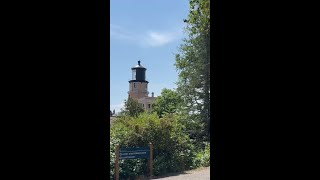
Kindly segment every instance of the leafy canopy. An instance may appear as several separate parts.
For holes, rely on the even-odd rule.
[[[153,112],[155,112],[160,116],[158,117],[162,117],[167,114],[171,114],[176,113],[181,105],[182,101],[181,97],[179,95],[176,91],[164,88],[162,91],[160,96],[158,96],[154,104],[153,105]]]
[[[175,65],[179,75],[177,86],[178,86],[177,91],[183,100],[184,112],[194,119],[197,119],[206,123],[206,132],[209,136],[210,131],[209,126],[210,128],[210,0],[190,0],[190,12],[187,19],[183,21],[187,23],[186,32],[188,36],[180,47],[179,52],[176,56],[176,61]]]
[[[125,100],[124,105],[124,110],[120,113],[123,115],[131,116],[132,117],[136,117],[140,114],[144,112],[144,109],[141,104],[137,101],[130,97],[129,96],[128,100]]]

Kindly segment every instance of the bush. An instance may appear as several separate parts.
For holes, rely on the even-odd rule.
[[[183,130],[185,127],[179,122],[179,118],[174,115],[170,116],[166,116],[160,119],[156,113],[150,114],[143,113],[137,118],[124,116],[117,120],[111,127],[110,140],[110,157],[111,155],[110,167],[111,179],[114,179],[114,172],[115,152],[116,144],[120,144],[120,148],[133,147],[147,147],[149,142],[152,142],[154,155],[154,165],[153,174],[156,176],[162,175],[173,172],[178,172],[190,169],[194,167],[194,159],[197,154],[195,147],[188,135]],[[147,159],[132,159],[130,160],[120,160],[120,177],[125,178],[146,175],[147,171]]]
[[[199,167],[205,167],[210,166],[210,143],[208,143],[204,142],[204,146],[205,146],[204,150],[202,150],[200,149],[196,155],[196,157],[194,158],[193,165],[194,163],[194,168]]]

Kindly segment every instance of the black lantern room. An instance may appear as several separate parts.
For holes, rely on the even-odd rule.
[[[138,61],[138,65],[135,66],[131,68],[132,70],[132,80],[128,81],[131,82],[147,82],[148,84],[148,81],[146,81],[146,68],[144,67],[140,64],[141,62],[142,61]]]

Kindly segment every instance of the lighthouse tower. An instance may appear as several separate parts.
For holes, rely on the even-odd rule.
[[[149,92],[148,91],[148,81],[146,81],[146,68],[141,65],[141,61],[138,61],[138,65],[135,66],[131,68],[132,72],[132,80],[129,81],[129,91],[128,93],[130,98],[137,100],[142,106],[143,108],[149,112],[152,110],[152,105],[156,99],[156,97],[154,97],[154,93],[152,91],[152,96],[150,97],[148,97]]]
[[[149,93],[148,90],[148,81],[146,81],[146,68],[141,65],[141,61],[138,61],[138,65],[135,66],[131,68],[132,70],[132,80],[129,81],[129,93],[128,91],[129,97],[130,97],[136,100],[139,100],[140,98],[147,97]]]

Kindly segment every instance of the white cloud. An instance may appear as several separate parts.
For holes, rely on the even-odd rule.
[[[115,39],[131,41],[140,45],[144,47],[158,47],[163,46],[181,38],[182,33],[182,29],[181,31],[166,32],[154,31],[149,31],[141,32],[137,33],[129,31],[127,29],[115,24],[110,24],[110,37]]]
[[[147,33],[147,37],[143,40],[144,45],[150,46],[153,47],[157,47],[165,45],[178,39],[179,37],[179,33],[174,32],[164,33],[152,31],[152,32]]]

